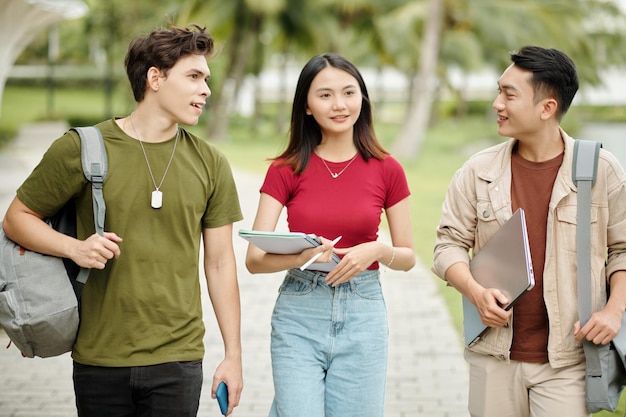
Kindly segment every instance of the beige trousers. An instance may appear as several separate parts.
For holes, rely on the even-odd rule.
[[[559,416],[576,417],[588,417],[585,400],[585,362],[564,368],[554,369],[548,364],[538,364],[513,361],[509,363],[488,355],[478,354],[465,349],[465,359],[470,364],[469,411],[472,417],[555,417]]]

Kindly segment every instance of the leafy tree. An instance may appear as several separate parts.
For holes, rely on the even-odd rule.
[[[420,51],[420,62],[416,85],[412,91],[413,98],[409,107],[408,114],[399,137],[394,141],[393,148],[396,153],[402,155],[415,156],[419,151],[423,136],[427,127],[434,98],[438,62],[444,11],[444,6],[442,0],[429,0],[428,9]],[[415,132],[422,133],[417,138],[413,137]]]
[[[508,65],[508,52],[528,43],[559,48],[570,54],[577,64],[583,83],[599,82],[599,68],[626,62],[626,49],[621,45],[626,25],[624,16],[612,1],[604,0],[438,0],[227,0],[153,0],[149,2],[128,2],[124,0],[85,0],[91,9],[88,18],[62,25],[61,60],[65,62],[85,62],[86,57],[106,69],[105,85],[110,94],[123,72],[123,57],[129,41],[139,32],[146,32],[169,22],[182,26],[196,23],[206,27],[216,40],[219,51],[211,62],[212,77],[210,84],[213,93],[207,111],[207,134],[215,139],[226,138],[229,118],[237,94],[246,77],[250,75],[258,81],[262,70],[273,64],[285,72],[292,62],[304,62],[314,55],[328,51],[345,55],[362,68],[380,68],[390,66],[403,72],[411,84],[408,90],[405,125],[392,148],[403,149],[403,153],[416,158],[428,123],[432,118],[430,110],[444,87],[453,90],[460,104],[465,100],[462,89],[455,90],[449,75],[452,68],[468,73],[487,68],[501,69]],[[278,131],[284,131],[290,99],[287,95],[286,72],[280,78]],[[41,40],[23,55],[25,61],[45,54],[45,41]],[[113,112],[109,101],[107,113]]]
[[[214,61],[218,63],[216,76],[220,80],[212,89],[212,95],[207,117],[207,135],[214,140],[224,140],[227,136],[229,119],[234,100],[242,84],[265,22],[266,16],[280,6],[281,1],[275,0],[262,2],[253,0],[234,0],[227,2],[211,2],[196,0],[187,0],[177,18],[178,22],[195,21],[201,21],[206,22],[210,32],[223,47]]]
[[[446,85],[447,69],[453,66],[467,72],[486,67],[501,69],[509,65],[508,52],[524,45],[531,44],[560,49],[568,53],[577,64],[581,82],[594,83],[600,82],[599,69],[605,65],[625,62],[624,48],[609,48],[619,43],[626,29],[623,15],[613,2],[600,0],[559,0],[541,1],[491,0],[445,0],[439,42],[424,43],[419,51],[422,68],[429,67],[428,71],[418,73],[419,78]],[[415,106],[425,106],[429,109],[409,108],[409,115],[400,135],[393,146],[406,152],[406,156],[417,157],[429,119],[423,114],[430,114],[431,101],[417,104],[425,89],[413,89],[411,103]],[[433,55],[438,56],[438,66],[434,67],[426,64]],[[434,24],[430,15],[424,28]],[[432,13],[437,3],[433,1],[429,3]],[[601,24],[610,18],[613,25]],[[598,55],[597,49],[606,52]]]

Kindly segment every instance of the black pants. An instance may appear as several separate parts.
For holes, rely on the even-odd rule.
[[[198,410],[203,379],[202,360],[166,363],[157,365],[134,367],[101,367],[84,365],[74,362],[73,375],[76,403],[79,417],[141,417],[156,416],[179,417],[196,417]]]

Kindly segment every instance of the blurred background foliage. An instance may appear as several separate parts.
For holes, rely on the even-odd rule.
[[[137,35],[147,33],[160,26],[199,24],[214,36],[218,49],[210,61],[212,94],[198,125],[188,129],[214,142],[227,156],[233,166],[263,175],[267,167],[267,158],[277,155],[286,144],[293,86],[299,70],[310,57],[325,52],[340,52],[369,74],[366,80],[374,108],[377,135],[404,165],[412,192],[411,209],[415,249],[425,266],[429,266],[441,205],[450,177],[470,154],[498,141],[491,102],[497,91],[497,77],[509,64],[509,52],[529,43],[564,50],[577,64],[582,88],[595,85],[616,89],[606,70],[625,68],[626,0],[171,0],[84,0],[89,7],[89,13],[80,19],[64,21],[39,35],[20,55],[3,95],[0,117],[0,144],[9,142],[21,125],[42,120],[65,120],[71,126],[90,125],[112,116],[126,116],[135,106],[122,65],[128,43]],[[618,130],[626,123],[626,98],[623,103],[584,103],[573,106],[563,121],[563,128],[574,136],[584,124],[620,122]],[[458,292],[446,289],[438,279],[457,329],[461,328],[462,316]],[[487,71],[488,82],[476,91],[470,76]],[[241,111],[240,95],[252,91],[251,108]],[[51,58],[49,50],[52,33],[59,39],[58,54]],[[616,413],[599,413],[598,417],[625,415],[626,395]],[[39,68],[38,76],[22,76],[20,68]],[[264,74],[274,73],[272,83]]]
[[[204,136],[216,141],[230,140],[230,124],[237,113],[236,102],[246,80],[253,80],[255,94],[263,94],[261,73],[269,68],[278,73],[282,84],[275,87],[275,97],[256,97],[248,122],[253,131],[258,127],[263,113],[262,106],[277,106],[274,123],[277,133],[286,132],[290,110],[289,69],[298,69],[312,56],[329,50],[345,55],[361,68],[370,68],[380,72],[391,67],[409,81],[404,96],[385,99],[402,105],[393,107],[393,115],[404,124],[413,121],[409,131],[399,128],[391,146],[411,159],[418,156],[426,129],[446,115],[439,113],[441,100],[451,101],[455,110],[452,117],[465,117],[477,107],[489,112],[489,103],[475,103],[459,85],[451,81],[452,73],[468,74],[490,69],[499,74],[509,63],[508,52],[527,44],[558,48],[569,54],[577,64],[583,85],[599,85],[602,69],[624,65],[626,61],[626,50],[623,46],[626,24],[624,12],[615,2],[607,0],[384,0],[157,0],[134,2],[123,0],[85,0],[90,12],[82,18],[58,24],[59,52],[52,63],[48,53],[49,32],[43,32],[19,57],[15,65],[53,65],[60,68],[77,67],[79,75],[55,80],[55,88],[65,84],[103,89],[103,112],[93,116],[98,119],[126,113],[134,104],[124,75],[123,60],[129,41],[138,34],[171,24],[185,26],[195,23],[206,27],[216,40],[219,49],[210,63],[212,74],[210,85],[213,93],[203,120]],[[9,85],[37,85],[37,79],[9,79]],[[379,91],[378,106],[384,107],[384,91]],[[417,126],[415,120],[421,109],[422,120]],[[38,82],[46,85],[49,81],[42,77]],[[425,38],[429,30],[434,36]]]

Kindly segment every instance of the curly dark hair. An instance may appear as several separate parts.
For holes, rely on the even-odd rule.
[[[213,52],[214,42],[210,34],[206,33],[206,28],[194,24],[189,28],[184,29],[172,26],[168,28],[160,28],[153,31],[148,35],[135,38],[130,44],[124,62],[135,100],[139,102],[143,100],[146,89],[146,79],[148,70],[152,67],[157,68],[166,74],[177,62],[180,58],[193,54],[208,56]]]

